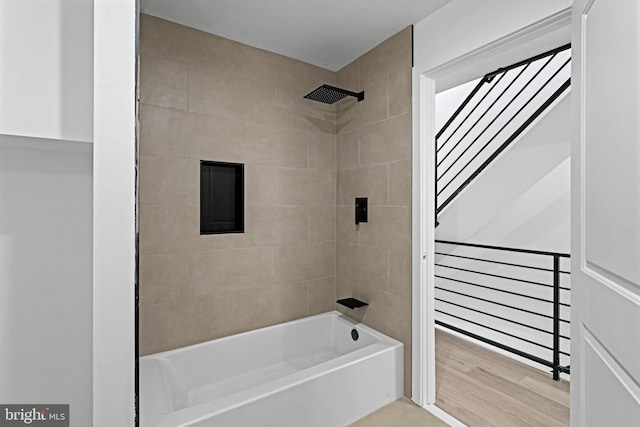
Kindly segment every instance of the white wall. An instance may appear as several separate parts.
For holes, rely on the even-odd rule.
[[[0,92],[0,134],[29,136],[77,141],[92,141],[93,67],[93,0],[3,0],[0,4]]]
[[[414,26],[414,57],[415,69],[419,73],[428,72],[428,77],[435,79],[438,92],[471,80],[490,72],[505,64],[511,64],[531,57],[532,52],[544,52],[570,42],[570,10],[571,0],[542,0],[533,2],[525,0],[489,0],[480,2],[472,0],[455,0]]]
[[[92,173],[92,144],[0,135],[0,403],[33,404],[61,403],[70,404],[71,426],[91,426],[92,402]]]
[[[564,197],[568,198],[570,187],[570,170],[568,161],[570,154],[570,98],[567,92],[542,115],[517,139],[449,205],[441,212],[438,219],[440,223],[436,230],[437,239],[526,248],[540,250],[566,252],[570,251],[569,227],[570,209],[567,201],[550,221],[533,221],[545,213],[545,209]],[[548,236],[546,230],[565,223],[560,236]],[[437,95],[436,100],[449,94],[445,92]]]
[[[430,70],[511,34],[533,23],[571,6],[571,0],[482,0],[454,0],[418,23],[414,27],[415,67],[420,70]]]
[[[93,75],[93,0],[3,0],[0,5],[0,349],[0,403],[70,403],[70,426],[79,427],[93,425],[93,282],[92,278],[93,210]]]

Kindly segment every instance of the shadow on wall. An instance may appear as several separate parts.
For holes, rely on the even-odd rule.
[[[83,425],[90,425],[92,417],[92,267],[92,145],[88,144],[0,135],[0,273],[0,357],[0,403],[67,403],[71,405],[74,420]]]

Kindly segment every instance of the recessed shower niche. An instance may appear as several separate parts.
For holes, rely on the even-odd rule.
[[[244,233],[244,164],[230,163],[200,160],[200,234]]]

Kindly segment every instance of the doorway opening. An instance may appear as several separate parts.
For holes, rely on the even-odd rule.
[[[570,162],[569,106],[570,70],[570,45],[565,45],[489,73],[481,77],[435,95],[435,145],[434,150],[435,220],[433,269],[436,377],[435,405],[468,425],[510,423],[526,418],[548,425],[569,425],[569,332]],[[538,369],[551,369],[552,376]]]

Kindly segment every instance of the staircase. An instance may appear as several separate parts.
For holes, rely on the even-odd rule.
[[[570,283],[568,259],[570,192],[570,46],[567,45],[485,75],[462,100],[436,136],[436,324],[447,328],[546,367],[553,367],[554,380],[569,372],[569,329]]]
[[[556,49],[485,75],[477,84],[438,133],[436,139],[436,219],[440,222],[440,216],[469,186],[480,175],[511,146],[521,138],[565,97],[570,86],[570,44]]]

